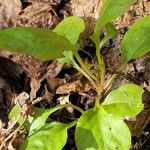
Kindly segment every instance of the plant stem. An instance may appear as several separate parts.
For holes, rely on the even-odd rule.
[[[106,84],[104,88],[104,90],[107,90],[108,91],[114,81],[118,75],[119,74],[113,74],[112,76]]]
[[[71,107],[77,110],[81,113],[84,113],[84,110],[83,110],[79,107],[75,105],[71,104],[65,104],[61,105],[57,105],[55,109],[54,108],[54,112],[60,109],[67,107]]]
[[[98,107],[100,106],[99,102],[102,97],[103,96],[98,96],[95,101],[95,107],[99,108]]]
[[[108,36],[104,37],[104,38],[100,43],[96,45],[96,55],[97,57],[100,70],[100,81],[102,88],[104,86],[105,78],[105,64],[103,58],[100,53],[102,46],[108,41],[110,37]]]
[[[101,55],[100,56],[100,51],[99,46],[100,45],[96,46],[96,54],[99,66],[100,70],[100,76],[99,74],[100,78],[100,81],[102,88],[104,84],[105,70],[105,66],[104,61]]]
[[[86,73],[83,69],[82,71],[82,67],[81,69],[75,61],[73,61],[72,64],[74,67],[75,68],[80,72],[90,81],[92,85],[96,90],[99,95],[101,95],[99,94],[103,91],[102,90],[101,86],[100,86],[96,83],[95,82],[91,77],[91,76],[88,75],[87,72]]]
[[[73,53],[76,58],[81,66],[84,70],[91,78],[97,82],[99,82],[97,78],[93,75],[89,69],[85,64],[81,58],[77,51],[73,51]]]
[[[74,121],[70,123],[69,123],[67,128],[69,129],[76,125],[78,121],[78,119]]]

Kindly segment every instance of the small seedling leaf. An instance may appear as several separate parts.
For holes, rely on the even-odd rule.
[[[64,146],[66,144],[67,138],[67,125],[57,122],[52,122],[54,123],[46,124],[39,129],[34,133],[28,137],[27,138],[23,144],[21,145],[20,150],[61,150]]]
[[[100,48],[101,47],[111,39],[116,38],[118,34],[117,30],[115,28],[112,23],[108,23],[105,25],[106,33],[105,37],[101,40],[99,44],[100,44]]]
[[[142,98],[143,90],[142,88],[134,84],[125,84],[116,89],[109,93],[105,100],[102,104],[103,107],[107,113],[113,114],[119,117],[123,117],[127,116],[134,117],[143,110]]]
[[[96,24],[94,33],[92,37],[92,40],[97,43],[99,38],[99,34],[101,30],[107,23],[112,21],[124,13],[130,5],[131,5],[135,2],[137,1],[135,0],[102,0],[102,6],[100,7],[99,16],[99,17]]]
[[[21,125],[24,123],[25,119],[25,117],[24,119],[22,115],[21,117],[21,111],[22,111],[21,107],[20,107],[16,105],[11,109],[11,110],[9,114],[9,119],[12,120],[10,119],[15,119],[16,120],[17,118],[17,122],[20,126]]]
[[[72,45],[65,37],[58,35],[54,32],[48,29],[44,29],[28,27],[18,27],[14,28],[6,29],[0,31],[0,48],[3,48],[11,51],[16,52],[22,53],[29,54],[39,59],[44,61],[56,58],[59,58],[63,56],[63,51],[66,50],[72,50],[76,49],[76,45]]]
[[[135,23],[129,30],[125,35],[121,45],[121,50],[122,54],[123,64],[125,64],[131,60],[139,57],[149,52],[150,52],[150,16],[147,16],[140,20]]]
[[[110,38],[108,39],[115,38],[116,38],[118,34],[118,31],[117,31],[112,23],[108,23],[105,25],[106,31],[106,36]]]
[[[102,107],[98,108],[96,108],[87,110],[80,118],[77,124],[75,133],[75,137],[76,143],[78,150],[88,150],[86,149],[95,150],[105,150],[109,149],[116,150],[128,150],[130,149],[131,139],[131,135],[129,130],[127,126],[123,121],[122,119],[115,117],[112,115],[106,113]]]
[[[54,30],[54,32],[55,32],[60,35],[65,37],[71,42],[69,43],[76,44],[80,35],[81,32],[82,34],[83,30],[84,32],[85,26],[83,19],[80,18],[75,16],[70,16],[72,17],[69,17],[63,20],[58,24]]]

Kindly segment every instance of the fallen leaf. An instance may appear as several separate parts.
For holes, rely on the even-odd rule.
[[[24,26],[41,27],[51,27],[55,25],[58,21],[59,19],[52,7],[53,5],[57,5],[59,2],[58,0],[57,2],[51,1],[29,0],[28,3],[29,4],[26,8],[21,11],[16,23],[17,26]]]
[[[21,1],[19,0],[0,0],[0,29],[6,27],[8,27],[13,26],[13,22],[15,22],[18,16],[21,11]]]

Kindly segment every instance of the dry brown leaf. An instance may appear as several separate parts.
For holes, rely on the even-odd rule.
[[[47,81],[47,86],[49,91],[55,92],[57,88],[65,83],[65,79],[53,78],[49,78],[48,76]]]
[[[73,91],[74,92],[81,91],[82,85],[80,81],[78,80],[76,81],[74,81],[70,83],[67,83],[63,85],[58,87],[56,91],[57,94],[67,94]]]
[[[15,22],[17,17],[18,17],[19,14],[21,10],[21,1],[19,0],[0,0],[0,28],[8,27],[13,26],[13,22]]]
[[[92,17],[96,19],[98,18],[98,14],[99,10],[100,0],[90,0],[92,1],[86,0],[71,0],[70,2],[72,9],[72,11],[73,15],[85,18],[90,17],[88,18]]]
[[[21,54],[14,54],[10,52],[6,51],[0,51],[0,56],[9,59],[18,64],[22,66],[22,67],[26,73],[31,79],[31,83],[30,84],[31,88],[30,99],[32,99],[36,98],[36,93],[40,87],[43,80],[47,78],[53,78],[57,76],[57,75],[61,70],[63,66],[64,65],[55,60],[51,62],[50,61],[42,62],[35,58],[29,55]]]
[[[57,1],[57,3],[53,1],[31,0],[28,1],[29,5],[30,6],[28,6],[23,10],[22,11],[19,16],[16,24],[20,26],[25,26],[42,27],[51,27],[57,23],[59,19],[56,14],[52,7],[52,5],[55,5],[59,3]]]
[[[150,124],[150,109],[146,109],[142,111],[136,118],[137,119],[130,119],[127,121],[126,121],[128,126],[129,126],[130,129],[133,136],[137,136],[142,133],[142,132],[145,128],[146,127]]]
[[[126,27],[130,27],[136,20],[141,18],[145,16],[150,14],[150,1],[148,0],[138,0],[137,3],[136,3],[128,9],[129,10],[125,13],[124,14],[122,17],[119,17],[115,24],[116,24],[116,25],[118,29]]]

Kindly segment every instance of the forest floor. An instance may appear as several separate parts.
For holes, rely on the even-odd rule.
[[[23,54],[17,54],[2,50],[0,52],[0,121],[0,141],[4,140],[4,136],[8,136],[7,129],[8,121],[9,123],[8,114],[16,103],[16,101],[24,101],[30,97],[30,98],[36,99],[40,97],[42,100],[35,104],[36,107],[45,108],[49,108],[55,106],[60,103],[61,104],[70,102],[82,108],[89,108],[93,106],[95,94],[94,90],[85,78],[77,71],[69,65],[63,65],[55,60],[52,61],[42,62],[30,56]],[[79,3],[78,0],[6,0],[0,0],[0,29],[9,28],[19,26],[29,26],[43,28],[53,28],[64,18],[71,15],[82,17],[86,22],[87,29],[86,33],[86,37],[84,37],[86,45],[78,52],[84,61],[92,61],[95,57],[95,48],[87,37],[91,32],[90,30],[97,16],[97,5],[100,0],[91,0],[91,2],[84,0],[83,3]],[[135,120],[126,121],[132,132],[132,150],[150,150],[150,54],[146,54],[145,56],[129,63],[127,67],[114,83],[112,88],[116,88],[123,83],[131,82],[140,85],[144,88],[143,101],[145,107],[143,111],[139,114]],[[103,47],[102,52],[106,66],[106,70],[107,76],[110,76],[116,68],[120,61],[119,43],[126,32],[135,21],[145,16],[150,14],[150,0],[139,0],[133,6],[114,22],[114,24],[119,32],[119,36],[116,40],[111,40],[108,44]],[[65,110],[53,114],[50,119],[64,122],[68,122],[79,116],[78,112],[73,114]],[[24,139],[25,134],[19,132],[15,137],[7,141],[4,149],[12,150],[17,148]],[[72,132],[73,128],[69,133],[68,141],[64,149],[71,150],[76,149]]]

